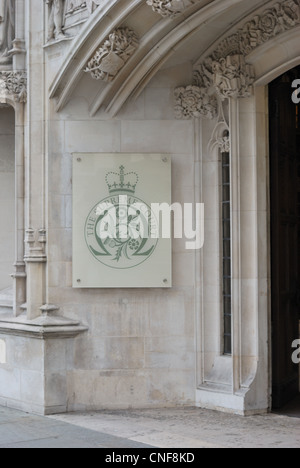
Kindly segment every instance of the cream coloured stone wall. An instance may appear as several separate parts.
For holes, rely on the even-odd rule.
[[[191,65],[187,64],[184,68],[180,66],[159,73],[139,98],[126,107],[115,119],[109,120],[107,114],[100,112],[92,119],[87,109],[93,98],[93,82],[90,77],[84,77],[70,103],[58,114],[52,112],[49,127],[49,223],[48,239],[49,247],[48,279],[49,283],[49,302],[59,305],[64,316],[81,320],[88,325],[90,331],[75,340],[73,354],[70,358],[73,367],[68,374],[68,392],[69,410],[130,407],[161,406],[194,403],[195,383],[195,288],[195,253],[185,250],[184,240],[176,240],[173,245],[173,264],[174,286],[172,290],[74,290],[71,285],[72,255],[72,157],[72,152],[101,152],[166,153],[172,154],[173,166],[172,182],[173,190],[173,202],[195,202],[195,162],[194,125],[192,121],[175,121],[173,106],[173,88],[191,76]],[[86,91],[89,87],[91,91],[86,97]]]
[[[13,272],[14,256],[15,206],[15,129],[14,110],[11,108],[0,108],[0,291],[11,286],[12,286],[12,281],[9,275]]]
[[[104,0],[97,13],[75,28],[76,38],[47,43],[48,10],[40,0],[17,1],[17,19],[18,40],[12,63],[14,70],[28,69],[28,101],[2,87],[0,101],[16,106],[17,231],[17,254],[9,263],[16,261],[14,317],[9,316],[0,321],[0,337],[6,348],[5,362],[0,364],[0,404],[42,413],[90,409],[185,405],[193,405],[242,413],[266,411],[270,402],[270,335],[268,205],[268,173],[267,84],[282,72],[299,63],[299,18],[293,21],[279,6],[291,4],[298,13],[299,0],[271,1],[271,17],[280,23],[275,31],[267,31],[270,13],[262,15],[266,2],[241,0],[197,1],[180,14],[165,18],[165,8],[153,9],[143,0]],[[201,252],[187,252],[183,241],[176,240],[173,245],[173,288],[169,290],[72,290],[72,156],[73,152],[106,152],[170,153],[173,160],[173,202],[205,202],[205,245]],[[220,56],[231,66],[222,74],[219,70],[214,79],[220,93],[229,84],[230,97],[225,114],[230,135],[232,167],[233,311],[233,357],[224,357],[222,345],[222,302],[220,244],[219,168],[220,154],[216,138],[222,137],[224,129],[217,126],[217,119],[205,120],[193,114],[194,120],[175,120],[174,89],[193,84],[193,69],[212,53],[221,37],[233,34],[242,26],[246,28],[243,37],[252,41],[245,60],[234,35],[223,43]],[[114,79],[108,83],[94,80],[83,72],[92,56],[118,27],[128,27],[137,33],[140,45]],[[246,77],[247,89],[256,77],[254,94],[239,93],[230,77],[233,47],[239,58],[241,83]],[[204,108],[207,89],[203,87],[198,105]],[[258,15],[252,24],[256,5]],[[88,325],[88,331],[78,323]]]

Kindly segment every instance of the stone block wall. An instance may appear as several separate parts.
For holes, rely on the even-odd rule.
[[[177,121],[174,117],[173,90],[191,71],[191,65],[187,63],[159,73],[137,100],[127,105],[115,119],[110,119],[106,113],[101,111],[93,119],[89,115],[89,108],[94,96],[94,83],[87,75],[82,79],[71,101],[61,113],[52,112],[49,124],[50,141],[49,156],[49,255],[48,274],[50,302],[59,305],[61,315],[79,320],[88,325],[90,331],[75,340],[72,357],[74,367],[68,373],[68,410],[139,407],[195,404],[195,252],[185,250],[185,240],[175,240],[173,244],[173,288],[169,290],[117,290],[72,289],[72,152],[167,153],[172,155],[173,167],[172,179],[173,201],[182,203],[195,202],[195,161],[194,126],[193,121]],[[86,98],[86,90],[90,88],[89,103]]]

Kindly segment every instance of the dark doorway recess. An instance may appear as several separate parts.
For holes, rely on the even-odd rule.
[[[299,338],[300,300],[300,105],[296,105],[292,100],[293,89],[292,84],[295,79],[300,79],[300,66],[282,75],[269,85],[270,161],[271,217],[272,315],[272,393],[273,409],[281,408],[299,395],[299,365],[292,362],[292,343]]]

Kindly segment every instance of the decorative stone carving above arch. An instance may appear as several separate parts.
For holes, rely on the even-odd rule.
[[[178,53],[188,49],[189,40],[191,44],[190,51],[195,47],[194,36],[199,38],[201,29],[214,28],[214,20],[219,33],[214,36],[220,38],[214,43],[208,43],[204,46],[199,42],[201,56],[197,62],[193,56],[194,70],[194,79],[184,84],[201,88],[210,89],[209,95],[216,94],[223,99],[227,97],[245,97],[251,94],[253,85],[269,72],[268,66],[281,66],[283,61],[287,62],[286,55],[295,60],[297,46],[288,51],[283,42],[292,40],[291,35],[296,36],[300,26],[300,0],[292,0],[272,1],[262,6],[255,0],[257,10],[253,12],[253,7],[249,4],[247,12],[245,0],[223,0],[219,2],[203,2],[199,0],[189,10],[188,14],[179,15],[175,22],[158,20],[144,37],[138,27],[140,43],[134,54],[113,78],[109,78],[107,86],[99,86],[99,90],[91,104],[90,115],[95,115],[102,106],[113,116],[117,114],[128,99],[137,97],[165,63]],[[129,26],[134,29],[135,11],[139,11],[139,18],[150,12],[146,0],[123,0],[121,4],[118,0],[104,0],[97,14],[92,15],[82,33],[74,41],[69,51],[70,61],[68,58],[50,87],[50,96],[57,99],[56,109],[61,110],[70,98],[75,88],[81,79],[93,52],[100,48],[113,31]],[[283,53],[273,56],[272,61],[256,65],[262,50],[267,47],[275,48],[282,42]],[[229,12],[241,5],[245,8],[240,16],[236,15],[232,23],[228,24]],[[227,15],[221,30],[223,15]],[[109,23],[106,18],[112,18]]]
[[[194,82],[197,86],[201,86],[207,89],[213,86],[221,99],[232,97],[238,98],[249,97],[252,93],[252,87],[255,80],[255,72],[254,67],[246,62],[246,58],[240,54],[238,55],[230,55],[214,60],[211,57],[202,64],[196,67],[194,71]]]
[[[153,11],[159,13],[162,17],[167,18],[169,17],[174,18],[182,13],[188,8],[198,2],[200,0],[147,0],[147,4],[152,7]]]
[[[175,90],[175,114],[178,119],[182,118],[203,117],[212,119],[217,116],[217,110],[218,106],[216,97],[212,95],[214,90],[221,100],[228,98],[245,98],[251,96],[255,79],[255,71],[253,65],[247,64],[243,55],[233,55],[210,62],[211,69],[202,67],[202,74],[198,69],[195,74],[195,85],[184,88],[179,88]]]
[[[294,28],[300,24],[300,0],[284,0],[266,9],[260,14],[255,16],[235,32],[228,36],[218,43],[213,52],[207,57],[197,63],[194,68],[194,76],[192,87],[197,87],[202,89],[208,93],[213,87],[217,95],[223,100],[227,98],[243,98],[250,97],[252,93],[255,80],[255,70],[253,65],[247,62],[247,56],[257,48],[263,45],[272,39],[285,32]],[[177,118],[182,118],[178,109],[178,102],[177,98],[178,90],[175,90],[175,113]],[[184,114],[194,116],[191,108],[189,112],[186,108]],[[193,103],[192,108],[197,104]],[[197,107],[201,106],[201,101]]]
[[[92,76],[93,79],[100,80],[108,82],[112,81],[137,49],[139,42],[135,32],[128,28],[120,28],[111,33],[108,38],[100,47],[89,61],[84,71]]]
[[[262,14],[254,16],[252,20],[248,21],[234,33],[228,36],[218,44],[212,54],[196,64],[195,69],[195,76],[194,78],[196,83],[203,82],[206,86],[211,82],[213,71],[213,65],[228,56],[247,56],[257,48],[280,34],[293,28],[300,24],[300,0],[285,0],[280,3],[276,3],[274,6],[264,10]]]

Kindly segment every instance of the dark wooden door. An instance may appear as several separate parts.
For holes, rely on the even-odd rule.
[[[300,179],[299,133],[298,111],[297,107],[292,101],[292,83],[295,78],[300,78],[300,66],[284,75],[272,83],[269,88],[270,118],[270,161],[271,193],[271,247],[272,269],[272,313],[273,371],[273,408],[280,408],[299,394],[299,367],[292,362],[292,342],[299,337],[300,275]]]

